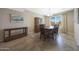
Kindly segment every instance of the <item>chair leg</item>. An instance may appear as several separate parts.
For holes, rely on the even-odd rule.
[[[41,33],[40,35],[40,40],[41,38]]]

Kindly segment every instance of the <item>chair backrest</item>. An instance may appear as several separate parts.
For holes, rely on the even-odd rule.
[[[54,29],[56,33],[57,31],[58,33],[59,27],[58,23],[57,25],[54,25]]]
[[[40,28],[44,28],[45,26],[45,24],[40,24]]]
[[[40,27],[40,33],[42,33],[42,35],[45,31],[44,32],[45,24],[41,24]]]
[[[55,24],[54,27],[55,28],[59,28],[59,24]]]

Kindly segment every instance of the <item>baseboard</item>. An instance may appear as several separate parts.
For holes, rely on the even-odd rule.
[[[67,34],[74,36],[74,33],[67,32]]]
[[[34,32],[28,32],[28,34],[34,34]]]

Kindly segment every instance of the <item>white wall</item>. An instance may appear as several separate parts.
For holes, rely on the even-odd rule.
[[[78,14],[78,9],[74,9],[74,33],[75,39],[77,43],[78,46],[79,44],[79,30],[78,17],[79,17]]]
[[[30,33],[34,33],[34,17],[39,17],[43,19],[43,22],[41,23],[44,23],[44,17],[41,15],[37,14],[33,12],[27,11],[28,10],[24,11],[24,19],[27,21],[25,21],[28,28],[28,32]]]
[[[65,12],[63,15],[64,25],[63,23],[64,27],[63,25],[64,29],[64,32],[72,35],[74,34],[74,10],[70,10],[72,11]]]
[[[17,11],[4,8],[0,8],[0,24],[1,26],[0,27],[1,29],[10,28],[23,27],[27,25],[23,22],[25,21],[19,23],[18,21],[18,23],[14,22],[10,22],[10,14],[15,15],[19,15],[23,16],[23,13]]]

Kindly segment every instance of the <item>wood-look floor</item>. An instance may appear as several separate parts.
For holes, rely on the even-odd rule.
[[[0,43],[0,51],[78,51],[79,49],[79,48],[76,44],[74,37],[70,35],[66,34],[58,34],[57,39],[55,40],[50,39],[49,41],[43,41],[38,37],[40,36],[39,33],[37,34],[32,34],[22,38],[7,42],[4,42]]]

